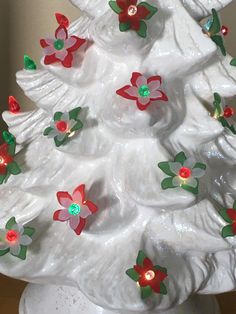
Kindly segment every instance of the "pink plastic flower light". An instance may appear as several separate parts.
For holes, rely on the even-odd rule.
[[[133,85],[127,85],[116,91],[116,93],[124,98],[136,101],[137,107],[141,110],[146,110],[150,104],[154,101],[160,100],[164,101],[168,101],[168,98],[164,92],[160,90],[161,84],[162,84],[162,80],[160,76],[153,76],[148,78],[137,72],[132,73],[131,84]]]
[[[73,56],[73,52],[74,52],[79,49],[81,45],[83,45],[86,41],[85,39],[77,38],[79,37],[75,36],[68,37],[68,32],[66,28],[62,25],[60,26],[59,26],[55,33],[55,39],[50,38],[46,39],[41,39],[40,42],[42,48],[44,48],[44,55],[45,53],[44,63],[47,65],[52,64],[57,62],[61,62],[63,66],[69,68],[72,66]]]
[[[86,200],[85,195],[85,186],[84,184],[77,187],[73,192],[72,196],[67,192],[58,192],[57,195],[58,201],[63,208],[64,209],[57,210],[54,214],[53,219],[56,221],[62,221],[60,222],[68,221],[70,226],[72,230],[74,230],[77,235],[80,235],[85,226],[87,217],[95,213],[98,209],[96,205],[92,202],[90,200]]]

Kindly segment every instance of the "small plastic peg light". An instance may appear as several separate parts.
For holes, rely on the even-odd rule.
[[[19,113],[21,109],[19,104],[14,96],[9,96],[8,105],[9,103],[9,111],[14,114],[15,114]]]
[[[36,70],[37,68],[36,64],[35,63],[28,55],[24,55],[24,68],[27,70]]]
[[[15,138],[12,134],[7,131],[3,131],[2,135],[5,142],[9,145],[14,144],[15,142]]]
[[[223,36],[227,36],[229,31],[229,28],[223,25],[221,28],[221,32]]]
[[[68,28],[70,23],[67,17],[64,15],[60,13],[55,13],[56,19],[59,25],[64,26],[66,28]]]

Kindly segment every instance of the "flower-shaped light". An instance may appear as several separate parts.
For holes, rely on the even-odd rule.
[[[196,161],[194,157],[187,158],[184,152],[180,152],[180,153],[176,155],[173,162],[162,162],[157,165],[163,172],[170,177],[164,179],[161,184],[163,190],[167,189],[179,187],[195,194],[198,194],[199,180],[200,177],[204,176],[206,169],[206,165],[202,163]]]
[[[141,110],[145,110],[155,101],[160,100],[164,101],[168,101],[168,98],[164,92],[160,90],[162,82],[161,76],[154,76],[147,78],[143,75],[137,72],[133,72],[131,79],[131,85],[127,85],[116,91],[117,94],[124,98],[136,101],[137,107]]]
[[[47,65],[59,62],[61,62],[64,67],[69,68],[72,66],[73,57],[73,53],[81,47],[87,40],[79,38],[76,36],[68,36],[68,32],[66,27],[64,25],[60,25],[55,33],[55,38],[40,39],[41,46],[44,50],[45,57],[43,62]]]
[[[78,117],[82,108],[79,107],[65,113],[60,112],[56,112],[53,119],[50,124],[50,127],[46,128],[44,132],[44,136],[48,136],[50,138],[54,138],[55,145],[58,147],[67,143],[69,139],[70,138],[74,135],[76,131],[83,128],[83,124]]]
[[[119,15],[119,27],[121,32],[123,32],[131,29],[137,32],[138,35],[144,38],[147,36],[147,26],[144,20],[148,20],[152,18],[152,17],[158,10],[157,8],[151,5],[146,2],[142,2],[137,5],[138,0],[117,0],[115,1],[109,1],[109,4],[112,10]]]
[[[236,134],[236,130],[235,128],[228,120],[233,117],[235,113],[233,108],[229,106],[223,106],[221,97],[218,93],[214,93],[214,103],[213,101],[214,108],[214,112],[213,117],[220,122],[222,126],[228,129],[234,134]]]
[[[203,30],[214,42],[220,49],[222,54],[225,56],[226,56],[226,50],[224,44],[223,36],[226,36],[228,33],[228,28],[225,26],[221,24],[220,18],[216,10],[214,9],[212,9],[212,16],[208,20],[203,26]]]
[[[86,199],[85,192],[85,186],[86,185],[82,184],[75,189],[72,196],[67,192],[58,192],[57,197],[59,204],[64,208],[59,210],[55,211],[53,218],[56,221],[65,222],[63,221],[68,221],[71,229],[78,235],[80,235],[85,226],[87,217],[95,213],[98,209],[96,205],[91,201]]]
[[[12,217],[7,223],[5,227],[5,229],[0,229],[0,256],[3,256],[8,253],[23,260],[27,259],[26,258],[27,250],[27,246],[29,246],[32,242],[32,237],[35,232],[35,229],[30,227],[24,227],[20,224],[17,224],[15,217]]]
[[[167,269],[157,265],[154,266],[151,260],[147,257],[143,251],[139,251],[135,266],[132,268],[127,270],[126,273],[129,277],[137,283],[141,290],[141,294],[142,300],[152,295],[153,292],[160,294],[167,295],[167,290],[163,282],[167,277]]]
[[[13,135],[6,131],[4,131],[3,134],[3,138],[5,142],[4,144],[0,145],[0,183],[1,185],[4,181],[6,182],[11,174],[14,175],[21,173],[21,170],[17,163],[14,161],[15,151],[16,145],[15,138]]]
[[[221,233],[223,238],[230,237],[232,237],[236,235],[236,201],[235,201],[232,208],[225,208],[221,209],[219,213],[225,221],[229,223],[229,225],[224,226]]]

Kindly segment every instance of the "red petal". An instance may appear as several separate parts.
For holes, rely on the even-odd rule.
[[[130,21],[131,25],[131,28],[136,31],[138,31],[140,27],[140,21],[138,20],[132,20]]]
[[[153,280],[149,282],[150,287],[157,293],[160,293],[160,281],[157,281]]]
[[[5,163],[8,164],[9,164],[14,160],[13,157],[7,154],[7,155],[2,156],[4,160]]]
[[[56,19],[59,25],[63,26],[67,28],[69,27],[69,22],[68,18],[64,15],[60,13],[55,13]]]
[[[232,208],[229,209],[228,208],[226,212],[229,217],[232,221],[236,221],[236,210],[235,210]]]
[[[0,148],[0,154],[3,158],[5,155],[8,155],[8,149],[9,145],[6,143],[5,143],[1,145]]]
[[[69,52],[70,52],[78,50],[86,41],[87,40],[79,38],[76,36],[71,36],[71,37],[76,39],[76,43],[71,47],[66,50]]]
[[[137,0],[127,0],[127,4],[128,6],[133,5],[137,5]]]
[[[137,87],[137,83],[136,85],[137,80],[141,75],[142,77],[142,74],[138,72],[133,72],[132,75],[131,79],[131,83],[132,85]]]
[[[134,268],[137,273],[138,271],[138,274],[143,275],[144,271],[145,271],[142,266],[138,265],[134,265]]]
[[[64,60],[65,61],[62,61],[63,66],[67,68],[73,67],[72,66],[73,57],[72,53],[68,52],[68,54]]]
[[[141,104],[137,99],[137,103],[136,101],[138,109],[142,111],[146,110],[151,103],[151,100],[149,101],[150,102],[145,105]]]
[[[125,9],[127,8],[128,4],[127,5],[127,0],[117,0],[117,4],[120,8],[124,10]]]
[[[235,221],[232,225],[232,230],[234,235],[235,234],[236,236],[236,223]]]
[[[137,97],[133,96],[131,96],[125,91],[132,86],[128,85],[127,85],[116,91],[116,92],[118,95],[124,98],[132,100],[137,100]]]
[[[63,26],[59,26],[56,31],[55,34],[56,39],[58,35],[58,33],[61,29],[65,29],[64,30],[66,34],[66,39],[68,39],[68,33],[67,29]]]
[[[127,15],[126,12],[123,12],[119,14],[119,22],[122,23],[127,23],[131,20],[130,19]]]
[[[149,258],[145,258],[143,262],[143,266],[146,268],[152,269],[153,268],[153,264],[151,260]]]
[[[3,164],[0,164],[0,175],[5,175],[7,171],[7,167]]]
[[[138,11],[136,15],[138,18],[138,19],[142,20],[140,19],[145,19],[151,12],[144,6],[140,5],[137,6]]]
[[[59,215],[62,210],[58,210],[54,212],[53,219],[55,221],[61,221],[59,219]]]
[[[159,100],[168,101],[168,99],[167,95],[163,92],[159,90],[158,91],[163,95],[157,98],[149,98],[152,100]]]
[[[160,81],[160,86],[162,84],[162,80],[161,76],[151,76],[153,77],[149,77],[147,80],[147,82],[148,84],[152,82],[153,81]]]
[[[161,282],[162,281],[167,277],[169,276],[165,273],[159,270],[155,270],[156,278],[157,280]]]
[[[146,287],[144,286],[150,285],[151,287],[151,281],[148,281],[145,277],[144,275],[139,278],[139,283],[141,287]]]
[[[86,201],[85,200],[85,184],[83,184],[79,186],[73,191],[73,196],[74,198],[74,194],[78,192],[80,193],[82,202]]]
[[[53,55],[45,56],[44,60],[44,64],[47,65],[49,65],[60,61],[57,57],[56,59],[56,55],[54,53]]]
[[[80,217],[80,222],[77,228],[74,230],[77,235],[80,235],[84,228],[86,223],[86,219],[84,219]]]
[[[71,195],[67,192],[57,192],[57,197],[59,204],[63,206],[63,207],[67,207],[65,206],[64,205],[67,200],[69,200],[73,201]]]
[[[89,209],[92,213],[95,213],[98,209],[96,205],[92,202],[88,200],[84,202],[86,203],[85,204]]]
[[[41,47],[44,48],[49,46],[46,41],[45,39],[41,39],[40,42]]]

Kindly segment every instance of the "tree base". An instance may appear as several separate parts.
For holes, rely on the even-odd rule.
[[[90,302],[78,289],[70,287],[64,286],[41,285],[29,284],[26,288],[22,296],[19,309],[19,314],[79,314],[132,314],[129,312],[123,311],[121,312],[106,310]],[[171,310],[163,312],[158,312],[158,314],[177,314],[181,313],[186,314],[220,314],[219,308],[215,298],[211,296],[203,296],[195,295],[183,304]],[[157,312],[151,311],[144,314],[157,314]]]

